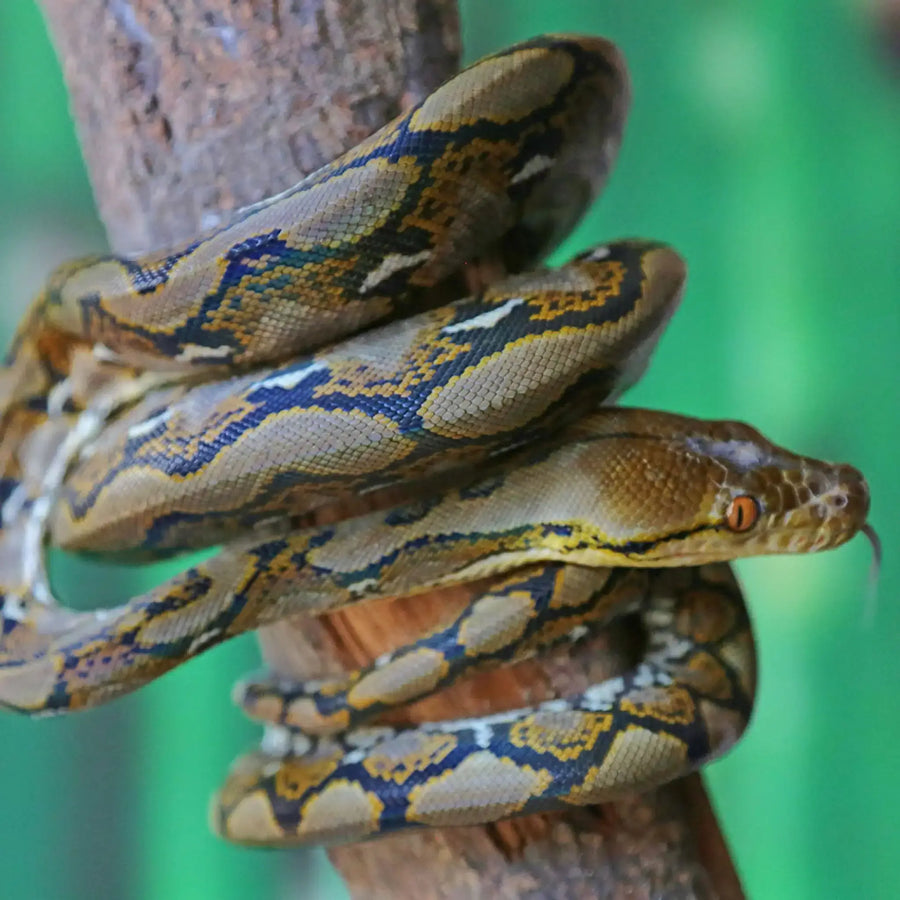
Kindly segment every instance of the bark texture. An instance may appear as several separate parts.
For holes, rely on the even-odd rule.
[[[282,190],[352,146],[438,85],[457,65],[459,47],[455,0],[242,0],[236,3],[217,0],[43,0],[42,4],[69,86],[72,108],[102,221],[117,252],[146,250],[190,238],[234,210]]]
[[[118,251],[144,250],[186,239],[240,207],[284,189],[352,145],[431,90],[456,69],[460,45],[455,0],[81,0],[41,0],[63,65],[84,153],[112,248]],[[331,857],[355,897],[737,898],[743,895],[698,776],[644,796],[563,814],[526,817],[486,827],[425,831],[332,850]],[[372,604],[320,620],[280,623],[263,630],[260,641],[270,666],[293,676],[334,673],[417,636],[457,612],[467,596],[458,590],[401,602]],[[632,636],[624,625],[575,657],[561,656],[481,675],[403,711],[400,721],[482,714],[580,690],[628,665]]]

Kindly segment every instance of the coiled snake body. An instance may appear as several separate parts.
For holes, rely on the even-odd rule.
[[[442,306],[468,264],[491,254],[515,274],[535,263],[566,234],[601,186],[618,147],[627,96],[626,76],[616,49],[599,39],[558,36],[535,39],[480,61],[364,143],[285,193],[242,212],[231,223],[179,249],[134,260],[108,257],[67,264],[54,273],[16,337],[2,380],[0,583],[3,591],[0,704],[33,714],[84,708],[127,692],[230,637],[293,613],[319,614],[372,598],[410,596],[443,585],[478,583],[479,593],[454,622],[338,681],[290,683],[264,676],[240,686],[239,703],[269,727],[260,750],[239,762],[213,807],[215,828],[234,841],[274,844],[358,838],[402,827],[486,822],[510,814],[589,803],[677,777],[731,746],[750,716],[755,676],[750,626],[727,560],[750,554],[818,550],[845,542],[866,522],[869,491],[857,470],[791,454],[738,422],[705,422],[663,413],[601,406],[639,377],[680,296],[685,268],[676,253],[660,243],[632,239],[598,246],[559,269],[513,275]],[[649,635],[644,658],[630,674],[540,707],[401,730],[369,724],[378,714],[439,689],[474,668],[516,661],[548,646],[588,635],[625,613],[638,613]],[[43,536],[69,548],[151,555],[223,542],[213,558],[114,610],[79,613],[55,605],[42,568]],[[408,502],[329,525],[310,525],[307,514],[330,502],[403,482]]]

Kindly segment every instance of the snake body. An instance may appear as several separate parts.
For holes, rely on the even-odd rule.
[[[570,40],[550,38],[535,40],[490,57],[459,75],[402,117],[288,191],[247,209],[217,231],[182,247],[142,258],[99,257],[64,265],[52,275],[21,335],[34,335],[34,321],[101,344],[126,360],[177,370],[232,366],[292,356],[422,304],[422,295],[489,248],[497,249],[510,271],[519,271],[554,247],[586,209],[601,186],[618,146],[626,100],[624,68],[615,49],[601,39]]]
[[[634,378],[678,301],[685,271],[679,256],[663,245],[626,240],[605,246],[557,270],[510,277],[474,296],[372,331],[286,365],[196,387],[155,392],[117,421],[68,477],[51,522],[51,539],[63,546],[96,550],[163,549],[221,542],[282,511],[303,512],[319,504],[404,477],[450,466],[455,456],[472,464],[573,420]],[[278,454],[266,452],[275,441],[284,447]]]
[[[551,36],[521,44],[474,64],[404,116],[306,180],[185,246],[141,258],[100,257],[67,264],[56,271],[19,330],[0,380],[0,588],[0,705],[32,714],[81,709],[130,691],[231,637],[291,614],[319,615],[368,600],[413,596],[443,586],[473,584],[478,592],[457,619],[340,680],[291,683],[266,675],[239,688],[239,704],[269,726],[260,750],[238,763],[213,807],[213,826],[229,840],[276,845],[359,838],[407,826],[470,824],[517,813],[590,803],[687,772],[731,746],[748,720],[755,680],[752,638],[740,593],[726,562],[742,555],[821,550],[847,541],[867,519],[869,490],[857,470],[792,454],[738,422],[708,422],[659,412],[602,407],[639,377],[681,294],[685,267],[675,251],[657,242],[630,240],[602,244],[559,269],[524,273],[565,235],[602,185],[619,144],[628,82],[618,52],[602,39]],[[631,673],[570,698],[489,717],[395,729],[370,721],[480,668],[517,661],[634,612],[649,634],[645,656]],[[43,536],[72,549],[152,555],[223,542],[211,559],[113,610],[75,613],[54,603],[40,560]],[[322,506],[403,483],[406,501],[333,524],[311,524],[309,514]],[[512,275],[486,286],[460,273],[484,257],[500,258]],[[464,280],[473,293],[448,303]]]

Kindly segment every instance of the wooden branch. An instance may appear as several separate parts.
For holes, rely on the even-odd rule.
[[[114,250],[146,250],[192,237],[233,210],[285,189],[356,143],[429,92],[457,67],[459,46],[455,0],[301,0],[268,2],[209,0],[41,0],[69,88],[72,108],[99,210]]]
[[[217,223],[234,209],[281,190],[352,145],[433,88],[457,67],[458,31],[454,0],[295,0],[291,3],[211,0],[41,0],[63,65],[100,212],[115,250],[139,250],[168,244]],[[355,897],[392,897],[741,897],[740,887],[699,779],[690,778],[649,795],[564,814],[526,817],[487,827],[422,831],[331,851],[331,856]],[[336,673],[341,666],[359,665],[455,613],[466,598],[462,591],[402,602],[372,604],[321,620],[279,623],[261,632],[264,655],[273,668],[296,677]],[[627,666],[627,656],[615,651],[629,635],[621,629],[589,659],[554,658],[479,676],[405,711],[404,720],[482,714],[574,692]]]

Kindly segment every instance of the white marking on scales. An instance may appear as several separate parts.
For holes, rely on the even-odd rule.
[[[224,359],[233,354],[234,348],[228,345],[219,345],[215,347],[209,347],[201,345],[191,344],[184,344],[180,352],[174,359],[179,362],[193,362],[197,360],[206,360],[216,358]]]
[[[688,437],[685,442],[689,450],[704,456],[713,456],[721,458],[742,470],[753,468],[764,464],[769,460],[769,456],[762,449],[752,442],[737,439],[719,440],[702,437]]]
[[[2,599],[2,617],[18,622],[25,621],[26,615],[22,600],[18,595],[8,594]]]
[[[72,396],[72,389],[71,380],[67,378],[61,381],[51,388],[47,396],[47,414],[49,418],[53,418],[61,416],[64,411],[65,404]]]
[[[513,185],[529,179],[551,167],[555,161],[550,157],[539,154],[529,159],[518,173],[511,178],[510,184]]]
[[[367,592],[378,584],[378,580],[376,578],[370,577],[348,585],[346,589],[352,596],[357,597]]]
[[[20,514],[29,498],[29,494],[26,485],[22,483],[18,483],[10,493],[0,512],[0,520],[4,527],[12,523],[16,517]]]
[[[597,247],[588,254],[586,258],[591,261],[601,261],[607,258],[611,255],[611,248],[607,245],[602,245]]]
[[[413,267],[428,260],[432,254],[432,250],[424,250],[414,254],[401,254],[395,253],[387,254],[379,265],[369,273],[360,288],[360,293],[365,294],[399,271]]]
[[[448,325],[441,329],[441,334],[451,334],[473,330],[490,328],[507,316],[517,307],[524,303],[524,298],[518,297],[508,300],[500,306],[464,321]]]
[[[287,371],[273,375],[252,385],[250,389],[255,390],[263,388],[280,388],[286,390],[290,390],[301,384],[307,377],[327,369],[325,364],[316,361],[300,368],[292,368]]]
[[[622,677],[616,677],[592,686],[583,692],[579,705],[582,709],[593,712],[608,710],[624,691],[625,683]]]
[[[587,635],[589,634],[589,630],[587,626],[580,624],[573,627],[570,631],[567,636],[570,641],[575,642],[579,641]]]
[[[120,363],[122,359],[121,355],[106,345],[98,342],[93,345],[92,352],[95,359],[101,362],[116,363]]]
[[[471,730],[473,743],[484,749],[488,749],[495,736],[495,725],[503,725],[514,721],[521,714],[521,710],[510,710],[504,712],[475,718],[455,720],[445,720],[426,724],[423,728],[429,732],[450,733],[465,729]]]
[[[263,736],[260,743],[260,749],[267,755],[279,757],[287,755],[291,748],[292,740],[291,734],[287,729],[282,726],[267,724],[265,727]]]
[[[214,627],[204,632],[195,638],[191,643],[187,651],[188,655],[192,655],[205,645],[210,643],[221,633],[222,628]]]
[[[143,437],[151,432],[158,426],[164,423],[170,418],[172,414],[170,408],[159,413],[130,428],[127,433],[127,439],[131,440]]]

